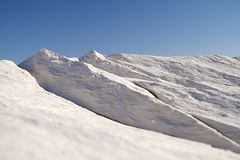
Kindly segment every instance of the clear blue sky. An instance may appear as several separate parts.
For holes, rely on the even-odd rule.
[[[33,54],[41,48],[46,48],[50,49],[66,56],[80,56],[93,49],[105,54],[109,54],[123,52],[138,54],[151,54],[168,56],[212,54],[222,54],[230,56],[240,56],[240,0],[0,0],[0,59],[9,59],[19,63]]]

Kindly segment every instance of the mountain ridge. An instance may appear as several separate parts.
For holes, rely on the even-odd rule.
[[[208,57],[204,56],[188,57],[165,57],[134,55],[126,54],[122,55],[104,56],[95,51],[79,58],[79,62],[72,62],[66,58],[52,57],[46,59],[42,59],[34,56],[20,64],[19,66],[29,71],[38,81],[42,87],[54,93],[74,102],[99,114],[122,123],[141,128],[160,132],[182,138],[194,140],[210,144],[217,147],[230,149],[239,153],[239,146],[234,139],[239,136],[239,132],[233,132],[234,135],[229,134],[225,135],[222,127],[218,127],[216,123],[210,127],[195,117],[190,116],[202,113],[207,113],[206,117],[233,127],[227,127],[230,132],[235,130],[234,127],[239,128],[238,118],[233,118],[238,115],[238,104],[237,100],[240,95],[233,93],[239,90],[238,84],[239,62],[232,58],[221,56],[212,56]],[[139,87],[150,93],[154,93],[156,97],[144,98],[142,94],[138,94],[128,87],[129,84]],[[224,92],[218,88],[226,86],[226,83],[233,85]],[[85,72],[81,66],[85,63],[92,72]],[[231,68],[231,76],[228,70],[216,71],[212,69],[226,68]],[[220,82],[216,88],[210,87],[207,83],[215,83]],[[127,87],[119,83],[118,79],[125,79]],[[230,108],[223,109],[229,101],[231,105]],[[220,94],[223,99],[221,100],[214,94]],[[226,116],[219,117],[220,111],[224,113]],[[223,80],[218,78],[213,75],[222,76]],[[106,77],[108,75],[115,77],[111,79]],[[210,76],[205,77],[200,74]],[[177,111],[172,112],[172,109]],[[206,70],[204,68],[211,68]],[[176,88],[180,89],[175,91]]]
[[[0,135],[0,156],[6,160],[17,159],[19,158],[28,160],[35,159],[57,159],[61,160],[68,159],[120,159],[132,160],[133,159],[166,159],[183,160],[189,158],[199,160],[203,158],[207,160],[215,159],[217,154],[219,160],[223,160],[228,159],[235,160],[239,159],[239,155],[232,152],[214,148],[209,145],[199,143],[180,139],[165,135],[123,125],[97,115],[65,99],[47,91],[40,87],[35,78],[30,75],[30,73],[20,68],[12,62],[8,61],[0,61],[0,86],[1,90],[0,95],[0,126],[1,130]]]

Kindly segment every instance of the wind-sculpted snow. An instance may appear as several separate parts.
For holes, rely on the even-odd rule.
[[[156,80],[151,82],[135,80],[132,80],[140,83],[146,88],[153,91],[161,97],[164,97],[173,104],[170,105],[192,113],[197,113],[222,122],[232,125],[239,128],[240,126],[240,115],[239,117],[240,109],[240,62],[233,58],[221,56],[210,56],[188,57],[155,57],[147,56],[125,55],[120,55],[126,59],[122,61],[120,57],[111,56],[110,59],[128,67],[143,71],[150,76],[155,78]]]
[[[197,104],[201,97],[201,92],[211,91],[211,88],[196,81],[202,77],[196,77],[192,73],[194,66],[190,64],[186,71],[184,64],[174,61],[175,58],[162,58],[134,56],[127,56],[117,55],[105,58],[104,56],[94,51],[80,58],[79,61],[73,61],[46,50],[40,50],[37,54],[20,64],[19,66],[29,71],[37,80],[42,87],[75,103],[96,113],[127,125],[159,132],[186,139],[207,143],[219,148],[229,149],[235,152],[240,152],[240,146],[230,137],[226,136],[211,126],[206,124],[195,116],[189,114],[204,110],[200,107],[194,110],[194,105]],[[209,98],[206,96],[207,102],[215,102],[215,105],[219,105],[218,98],[213,96]],[[214,106],[210,106],[210,108],[205,107],[205,110],[218,108]],[[187,77],[188,74],[189,79],[184,80],[180,77]],[[184,100],[185,97],[190,99],[189,102]],[[166,84],[170,84],[168,89],[163,89],[169,86]],[[232,95],[227,95],[233,99]],[[175,96],[177,100],[172,100]],[[181,105],[176,105],[182,101]],[[191,105],[193,108],[187,108]],[[191,109],[193,112],[187,112]],[[236,74],[238,69],[235,69]]]
[[[160,133],[156,133],[131,127],[117,123],[97,115],[73,103],[44,90],[40,87],[32,76],[27,72],[16,66],[13,62],[7,61],[0,61],[0,86],[1,90],[0,95],[0,159],[5,160],[21,159],[22,160],[51,160],[55,159],[60,160],[77,160],[81,159],[88,160],[118,160],[150,159],[155,160],[163,159],[170,160],[181,160],[192,159],[199,160],[203,159],[208,160],[216,159],[223,160],[239,160],[239,155],[229,151],[213,148],[209,145],[183,140],[165,135]]]
[[[106,57],[105,59],[101,58],[102,59],[98,58],[95,54],[92,54],[96,52],[92,51],[87,54],[79,58],[80,60],[80,61],[92,64],[92,65],[97,67],[98,68],[114,74],[116,74],[122,77],[133,78],[137,78],[149,80],[153,80],[152,78],[145,74],[134,70],[134,69],[129,68],[128,66],[117,63],[114,62],[109,60]],[[99,53],[98,54],[99,56]]]

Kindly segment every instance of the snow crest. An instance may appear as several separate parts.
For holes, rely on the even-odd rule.
[[[134,128],[114,122],[110,120],[97,115],[73,103],[42,89],[31,75],[24,70],[16,66],[13,62],[7,61],[0,61],[0,86],[1,90],[0,95],[0,158],[6,160],[18,159],[31,160],[33,159],[38,160],[45,159],[49,160],[53,159],[64,160],[68,159],[71,160],[83,159],[90,160],[94,159],[117,160],[127,160],[150,159],[154,160],[165,159],[181,160],[190,159],[194,159],[198,160],[202,159],[209,160],[215,159],[217,154],[219,160],[235,160],[239,159],[239,154],[214,148],[209,145],[189,141],[176,138],[162,134]]]
[[[39,56],[34,56],[23,62],[19,66],[30,72],[37,80],[42,87],[48,90],[98,114],[124,124],[154,131],[186,139],[207,143],[219,148],[228,149],[240,153],[240,147],[236,139],[239,137],[239,81],[239,61],[233,58],[221,56],[176,57],[141,56],[124,54],[105,57],[99,54],[95,50],[79,58],[79,62],[68,60],[62,56],[52,56],[48,58]]]
[[[105,56],[101,54],[94,50],[91,51],[82,57],[80,57],[80,59],[84,59],[88,58],[89,59],[102,60],[106,60]]]

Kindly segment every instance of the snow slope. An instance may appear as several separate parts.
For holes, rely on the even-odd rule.
[[[239,143],[240,135],[240,78],[240,62],[234,58],[223,56],[206,56],[184,57],[168,57],[146,56],[142,56],[123,54],[119,55],[114,55],[109,57],[110,60],[120,64],[144,73],[155,79],[154,81],[143,81],[139,79],[131,79],[135,83],[152,92],[160,99],[164,102],[174,107],[193,115],[198,118],[203,119],[208,119],[214,122],[220,123],[222,127],[217,124],[211,124],[211,126],[225,134],[226,132],[231,133],[225,135]],[[233,131],[235,135],[231,135]]]
[[[185,57],[172,57],[142,56],[122,54],[108,57],[112,60],[122,65],[124,65],[144,73],[155,79],[154,81],[142,82],[140,84],[152,91],[165,101],[178,108],[184,109],[189,112],[195,113],[209,117],[234,126],[240,128],[240,119],[239,115],[240,107],[240,61],[230,57],[220,56],[207,56]]]
[[[194,93],[200,90],[208,89],[209,93],[211,89],[197,83],[198,79],[193,78],[201,78],[201,75],[193,72],[195,66],[187,61],[183,58],[168,58],[146,56],[124,55],[117,55],[106,57],[95,51],[92,51],[86,55],[79,58],[79,61],[74,61],[42,48],[38,53],[22,63],[19,66],[29,71],[37,80],[41,86],[47,90],[74,102],[96,113],[122,123],[136,127],[155,131],[182,138],[207,143],[219,148],[228,149],[240,154],[240,147],[238,143],[239,134],[237,117],[230,117],[226,124],[222,122],[223,118],[218,121],[216,104],[220,103],[215,95],[210,97],[211,101],[206,98],[206,103],[210,103],[213,105],[197,107],[193,106],[199,103],[199,99],[188,93]],[[226,114],[234,109],[233,105],[221,111]],[[205,111],[210,108],[211,110],[207,116],[202,116],[199,111]],[[228,97],[237,104],[236,97],[229,95]],[[236,85],[231,89],[237,94],[238,85]],[[233,68],[232,72],[238,73],[238,68]],[[179,64],[174,62],[175,59],[179,61]],[[185,66],[179,65],[181,61]],[[240,114],[234,112],[233,116]],[[213,76],[212,80],[217,80]],[[183,86],[184,81],[187,85]],[[223,91],[228,93],[228,90]],[[183,75],[185,79],[182,80]]]
[[[127,126],[112,121],[97,115],[75,104],[42,89],[30,74],[16,66],[13,62],[7,61],[0,61],[0,86],[1,90],[0,95],[0,159],[5,160],[19,159],[24,160],[52,159],[67,160],[82,159],[86,160],[99,159],[112,159],[127,159],[131,160],[136,159],[153,159],[180,160],[191,159],[195,160],[202,159],[236,160],[240,158],[238,154],[214,148],[208,145],[167,136],[160,133],[156,133]]]

